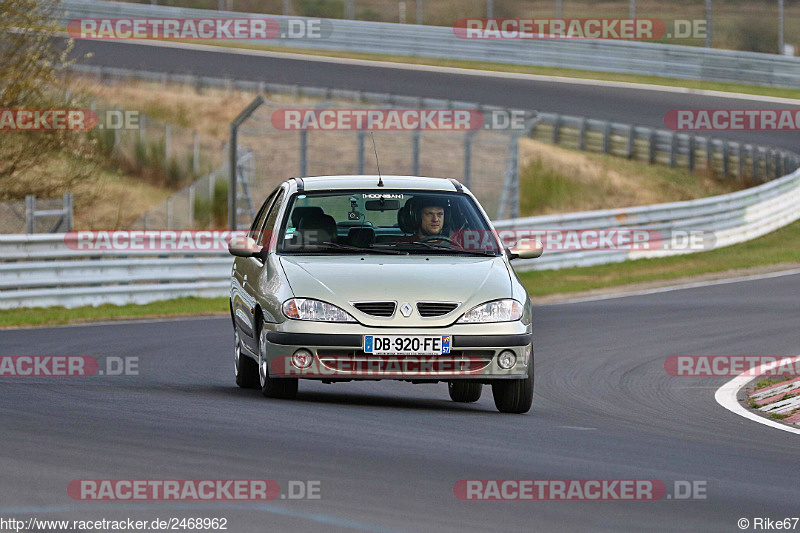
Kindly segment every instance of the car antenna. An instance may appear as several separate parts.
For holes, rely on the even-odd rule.
[[[381,187],[385,186],[384,185],[382,181],[382,177],[381,175],[378,156],[376,147],[374,139],[374,133],[370,132],[371,137],[374,151],[375,152],[377,169],[379,177],[378,185],[376,186]]]

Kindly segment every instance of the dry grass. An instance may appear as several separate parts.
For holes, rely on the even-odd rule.
[[[735,179],[720,180],[701,172],[693,174],[684,169],[674,169],[616,157],[584,152],[578,152],[529,139],[523,139],[520,146],[521,190],[522,195],[521,208],[522,216],[632,206],[685,200],[727,193],[744,188],[744,184]]]

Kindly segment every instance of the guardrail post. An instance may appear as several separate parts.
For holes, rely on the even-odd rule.
[[[672,132],[670,139],[670,151],[669,162],[670,160],[669,166],[672,168],[676,167],[677,161],[677,146],[678,138],[675,132]]]
[[[606,121],[604,125],[603,136],[603,146],[602,146],[604,154],[608,154],[610,150],[611,125],[612,122]]]
[[[743,163],[744,155],[744,146],[742,142],[738,142],[737,168],[737,177],[743,178],[744,167]]]
[[[552,143],[556,145],[560,142],[560,136],[561,118],[560,114],[556,114],[552,128]]]
[[[63,199],[62,203],[64,211],[64,218],[67,232],[72,231],[73,227],[73,195],[70,193],[66,193],[63,195]]]
[[[695,171],[696,144],[696,139],[695,135],[690,135],[688,141],[688,168],[690,172]]]
[[[587,123],[587,119],[583,116],[580,123],[579,130],[578,148],[581,152],[585,150],[586,141]],[[534,124],[534,129],[536,126]]]
[[[713,170],[713,143],[710,138],[706,138],[706,170]]]
[[[752,153],[752,160],[753,170],[752,177],[753,183],[757,183],[758,179],[759,169],[760,164],[759,157],[760,156],[758,147],[754,145],[751,149]]]
[[[417,177],[420,173],[420,129],[414,129],[412,135],[413,167],[413,175]]]
[[[33,234],[35,229],[35,195],[26,195],[25,200],[25,210],[26,232],[28,234]]]
[[[650,164],[654,164],[656,160],[656,132],[655,128],[651,128],[649,136],[649,157],[648,159]]]
[[[728,141],[723,141],[722,161],[723,167],[723,176],[726,177],[729,175],[729,157],[730,153]]]
[[[635,131],[635,126],[630,124],[629,128],[627,141],[626,156],[628,159],[632,159],[634,151]]]

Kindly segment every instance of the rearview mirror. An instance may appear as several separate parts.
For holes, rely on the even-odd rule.
[[[519,241],[512,247],[508,249],[509,259],[532,259],[540,257],[543,252],[543,246],[539,241],[527,239],[524,239]]]
[[[229,241],[228,249],[230,254],[239,257],[253,257],[260,253],[261,249],[257,244],[255,240],[247,236],[235,236]]]
[[[369,200],[365,202],[365,209],[368,211],[376,211],[397,210],[400,208],[400,204],[399,200],[386,200],[382,199],[380,200]]]

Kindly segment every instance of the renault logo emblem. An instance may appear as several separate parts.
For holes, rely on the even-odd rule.
[[[400,310],[404,317],[408,318],[411,314],[413,309],[411,305],[410,304],[406,302],[401,305]]]

